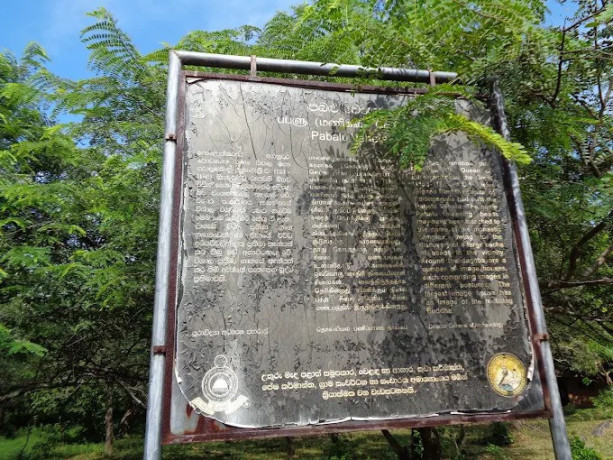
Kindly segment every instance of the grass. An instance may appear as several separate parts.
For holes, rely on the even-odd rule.
[[[491,425],[477,425],[465,426],[463,434],[460,427],[439,428],[445,459],[463,459],[508,460],[519,459],[542,460],[554,458],[547,420],[524,420],[511,423],[508,433],[502,426],[504,433],[512,442],[507,446],[495,445],[501,443],[500,430],[495,431]],[[294,458],[304,459],[350,460],[363,459],[392,460],[396,458],[383,436],[378,432],[363,432],[337,436],[336,440],[329,436],[293,439]],[[262,440],[164,446],[162,457],[166,460],[224,459],[269,460],[289,458],[288,441],[284,438]],[[73,444],[54,442],[48,431],[33,429],[26,445],[27,433],[21,433],[13,439],[0,438],[0,460],[17,460],[21,451],[23,460],[39,459],[104,460],[104,444]],[[586,446],[597,450],[604,459],[613,459],[613,422],[607,423],[610,414],[591,409],[574,412],[566,418],[570,437],[576,436],[583,440]],[[116,440],[114,460],[142,459],[142,437],[133,436]],[[411,430],[398,430],[393,433],[403,444],[407,444],[411,435]],[[601,435],[597,436],[594,431],[600,426]]]
[[[29,437],[26,433],[22,433],[18,436],[14,438],[0,438],[0,460],[9,459],[17,459],[21,453],[27,455],[31,454],[33,445],[41,443],[44,439],[37,430],[33,430]]]

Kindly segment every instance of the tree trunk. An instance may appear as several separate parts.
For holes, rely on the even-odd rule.
[[[294,438],[290,436],[289,435],[286,439],[288,451],[288,458],[293,458],[295,455],[295,449],[294,442]]]
[[[128,408],[121,419],[118,425],[118,435],[120,436],[127,433],[129,429],[129,424],[128,422],[130,418],[133,414],[132,408]]]
[[[461,457],[462,455],[462,451],[466,433],[465,431],[465,427],[464,425],[460,425],[460,430],[458,436],[454,439],[454,443],[456,450],[458,456]]]
[[[420,428],[419,431],[421,438],[423,447],[423,451],[422,458],[425,460],[440,460],[442,455],[439,436],[438,431],[434,428]]]
[[[113,454],[114,440],[113,415],[113,399],[112,390],[109,386],[107,393],[107,407],[105,417],[105,426],[106,430],[105,441],[105,446],[104,450],[106,458],[112,458]]]
[[[397,456],[398,460],[411,460],[411,455],[408,448],[406,446],[402,446],[393,436],[388,430],[382,430],[382,433],[388,442],[390,446]]]

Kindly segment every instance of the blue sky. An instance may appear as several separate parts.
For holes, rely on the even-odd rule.
[[[52,60],[48,68],[61,76],[76,79],[88,76],[87,63],[87,51],[79,40],[80,30],[93,22],[93,18],[86,16],[87,12],[102,6],[108,9],[118,19],[120,27],[131,37],[140,51],[146,53],[161,47],[163,43],[173,44],[191,30],[217,30],[236,27],[246,24],[262,26],[279,10],[285,11],[304,0],[4,0],[0,17],[0,51],[10,50],[18,57],[28,42],[36,41],[44,47]],[[550,21],[561,22],[561,18],[572,13],[571,6],[560,5],[556,0],[549,0],[548,4],[551,11]]]
[[[79,41],[80,30],[93,23],[94,19],[85,14],[101,6],[108,9],[119,21],[119,25],[132,39],[141,52],[146,53],[161,47],[163,43],[173,44],[191,30],[217,30],[236,27],[246,24],[262,26],[279,10],[288,11],[292,5],[299,4],[303,0],[4,0],[0,17],[0,51],[9,50],[19,57],[28,42],[36,41],[44,47],[52,60],[48,68],[61,76],[71,78],[83,78],[87,76],[87,51]]]

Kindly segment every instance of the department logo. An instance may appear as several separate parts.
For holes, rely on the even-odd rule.
[[[242,406],[248,406],[248,398],[242,394],[235,398],[238,392],[238,379],[236,373],[231,368],[227,366],[228,361],[226,356],[222,355],[217,355],[214,360],[214,367],[207,371],[203,377],[201,385],[203,397],[198,397],[190,401],[194,406],[208,415],[212,415],[216,412],[224,412],[227,414],[233,413]]]
[[[517,395],[523,392],[527,384],[526,374],[526,370],[522,362],[515,355],[508,353],[500,353],[493,356],[488,363],[487,368],[487,374],[490,385],[497,393],[503,396],[510,397]]]

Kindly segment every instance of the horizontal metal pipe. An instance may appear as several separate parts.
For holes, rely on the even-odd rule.
[[[354,65],[315,62],[307,61],[289,60],[255,57],[257,70],[262,71],[343,77],[368,77],[385,80],[429,83],[431,74],[437,83],[450,82],[457,78],[457,73],[449,72],[385,67],[370,68]],[[174,51],[184,65],[190,65],[225,68],[251,70],[251,56],[226,55],[185,51]]]

